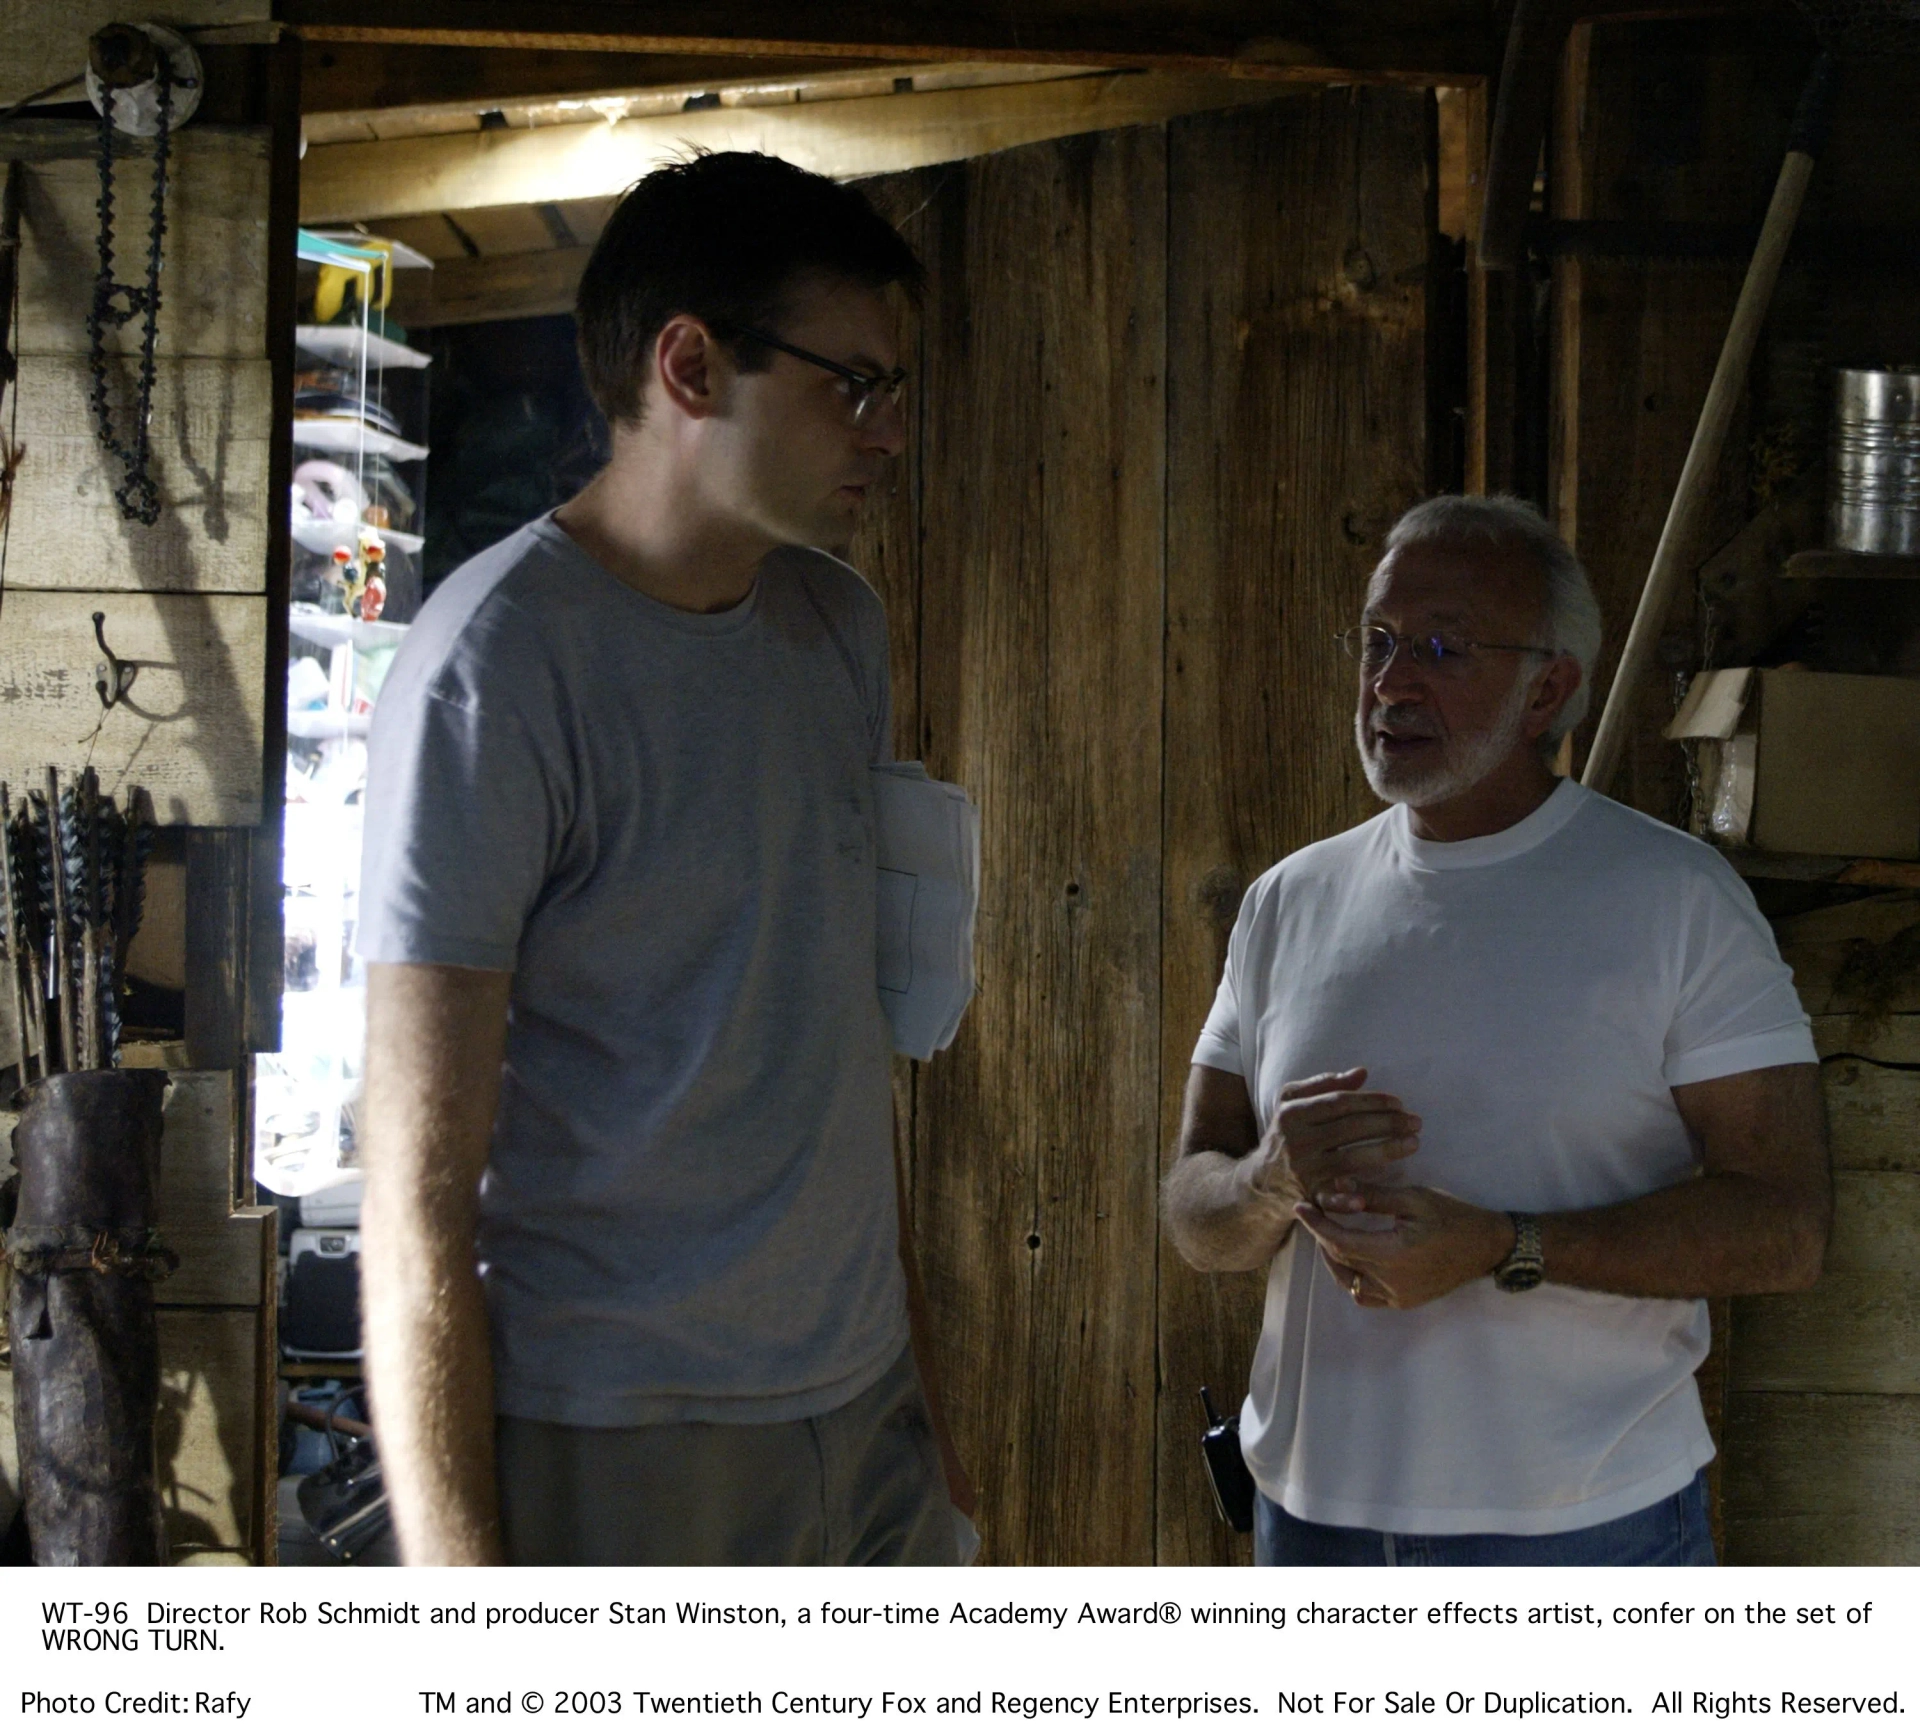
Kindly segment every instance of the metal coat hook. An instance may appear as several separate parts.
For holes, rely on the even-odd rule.
[[[102,704],[103,713],[111,710],[129,693],[139,669],[139,663],[120,659],[109,646],[104,635],[105,613],[96,611],[92,616],[95,637],[101,652],[105,657],[104,662],[96,666],[96,692]]]

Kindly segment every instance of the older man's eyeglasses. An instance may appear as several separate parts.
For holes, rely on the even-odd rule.
[[[868,374],[803,348],[793,345],[757,328],[737,326],[728,331],[731,335],[753,341],[823,369],[841,379],[855,427],[864,426],[882,401],[898,405],[908,374],[899,366],[886,373]]]
[[[1541,645],[1470,641],[1445,633],[1397,634],[1380,626],[1360,625],[1336,633],[1335,638],[1343,650],[1367,672],[1375,675],[1387,668],[1400,646],[1405,646],[1417,666],[1443,676],[1465,672],[1479,652],[1512,652],[1553,658],[1558,651]]]

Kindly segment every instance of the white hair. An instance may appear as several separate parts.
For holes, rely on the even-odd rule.
[[[1479,543],[1502,549],[1513,548],[1531,555],[1541,573],[1544,592],[1542,622],[1544,645],[1577,660],[1582,682],[1560,711],[1541,742],[1550,747],[1577,726],[1588,711],[1594,667],[1599,655],[1603,632],[1602,614],[1587,574],[1573,551],[1533,505],[1509,495],[1472,496],[1440,495],[1415,506],[1400,517],[1386,537],[1384,556],[1408,545]]]

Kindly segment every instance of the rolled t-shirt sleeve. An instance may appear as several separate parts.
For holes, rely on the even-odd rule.
[[[1747,886],[1716,856],[1694,881],[1682,937],[1682,967],[1674,1016],[1666,1037],[1663,1076],[1670,1087],[1773,1066],[1817,1062],[1811,1024],[1799,998],[1790,968],[1781,960],[1773,934]]]
[[[1251,1080],[1247,1059],[1242,1050],[1239,974],[1244,961],[1251,912],[1254,905],[1254,890],[1247,894],[1228,944],[1228,952],[1214,1000],[1193,1053],[1192,1063],[1240,1075]]]
[[[435,667],[396,667],[381,696],[371,731],[356,952],[368,961],[443,964],[497,970],[514,970],[522,931],[548,877],[559,824],[552,741],[539,738],[514,696],[515,680],[503,667],[483,681],[471,666],[451,662]]]

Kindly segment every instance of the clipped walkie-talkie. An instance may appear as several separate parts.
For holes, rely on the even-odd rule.
[[[1202,1452],[1220,1518],[1232,1529],[1242,1534],[1252,1532],[1256,1486],[1241,1451],[1238,1415],[1223,1420],[1213,1404],[1209,1388],[1202,1386],[1199,1394],[1208,1426],[1201,1439]]]

